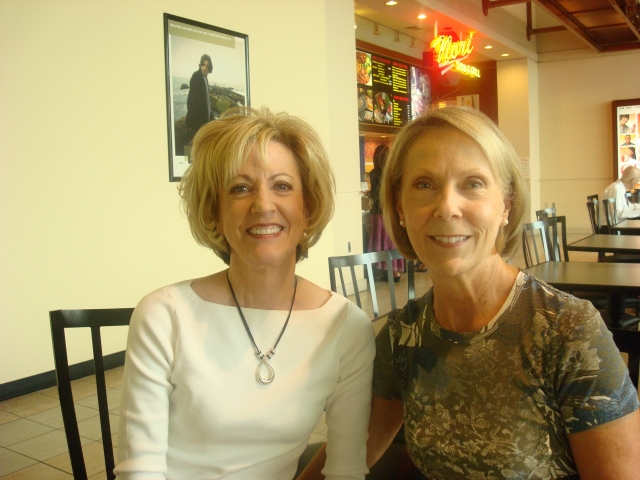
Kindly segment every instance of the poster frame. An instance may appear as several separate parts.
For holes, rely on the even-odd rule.
[[[235,45],[237,39],[243,40],[244,44],[242,67],[247,74],[243,74],[238,68],[220,61],[214,55],[210,55],[214,75],[222,72],[235,78],[241,78],[244,85],[244,106],[250,107],[249,39],[248,35],[224,28],[170,14],[163,13],[166,101],[169,177],[170,182],[180,181],[182,172],[177,171],[185,169],[185,161],[189,164],[191,160],[188,152],[184,155],[176,155],[177,124],[181,119],[174,119],[174,93],[172,89],[172,57],[170,37],[175,35],[170,33],[170,22],[176,22],[194,27],[193,33],[195,37],[192,42],[202,42],[196,38],[204,38],[208,35],[216,38],[233,37]],[[216,119],[222,112],[214,112],[212,106],[210,119]],[[212,91],[212,74],[208,78],[210,96]],[[221,49],[226,47],[212,44],[211,51],[215,52],[216,48]],[[187,134],[190,139],[194,133],[190,128]],[[193,61],[195,70],[199,57]],[[177,25],[172,23],[172,29]],[[235,94],[236,99],[241,95]]]
[[[613,158],[612,167],[613,181],[617,180],[620,176],[623,165],[620,159],[620,136],[625,134],[619,130],[619,121],[618,116],[620,107],[626,107],[635,112],[636,117],[635,124],[635,146],[636,156],[639,154],[638,149],[640,134],[640,98],[633,98],[635,99],[617,100],[612,102],[611,112],[612,126],[612,160]]]

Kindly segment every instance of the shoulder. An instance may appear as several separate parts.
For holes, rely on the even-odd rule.
[[[132,316],[131,325],[135,329],[136,325],[152,323],[156,325],[163,322],[171,322],[173,318],[177,316],[177,311],[184,308],[192,302],[195,295],[191,289],[190,285],[192,280],[188,280],[160,288],[151,292],[143,297],[137,305]]]

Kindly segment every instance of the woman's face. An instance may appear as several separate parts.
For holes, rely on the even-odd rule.
[[[231,264],[239,263],[252,268],[266,266],[282,266],[289,267],[296,262],[296,248],[301,240],[307,224],[307,217],[304,206],[302,181],[298,167],[291,150],[277,141],[271,141],[267,148],[267,158],[262,160],[258,148],[252,149],[247,159],[236,175],[226,187],[221,196],[218,227],[225,237],[230,246]]]
[[[438,128],[429,131],[414,141],[407,153],[403,174],[402,186],[397,206],[400,217],[404,224],[413,247],[421,261],[428,267],[432,275],[450,277],[472,273],[482,273],[485,262],[495,251],[495,241],[502,222],[508,217],[509,207],[505,202],[502,190],[480,146],[467,135],[453,128]]]

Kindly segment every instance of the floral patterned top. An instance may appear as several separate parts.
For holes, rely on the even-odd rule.
[[[431,290],[422,299],[410,301],[404,309],[393,311],[377,339],[377,354],[374,366],[374,393],[383,399],[403,399],[406,443],[413,462],[430,479],[470,479],[474,480],[578,478],[567,436],[624,416],[638,409],[638,397],[610,333],[592,304],[555,289],[524,272],[520,272],[508,299],[493,320],[477,332],[457,333],[440,328],[433,315]]]

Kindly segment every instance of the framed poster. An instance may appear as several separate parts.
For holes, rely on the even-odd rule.
[[[240,33],[165,13],[164,18],[166,100],[167,110],[169,175],[170,182],[179,181],[191,161],[190,152],[193,138],[200,127],[209,121],[217,119],[225,111],[236,106],[250,106],[248,36]]]
[[[618,179],[625,168],[630,165],[640,166],[638,159],[638,145],[640,122],[640,98],[627,100],[620,100],[612,102],[612,121],[613,143],[613,176],[614,180]],[[637,190],[640,185],[636,185]]]

